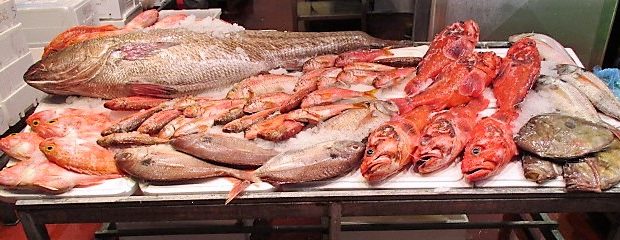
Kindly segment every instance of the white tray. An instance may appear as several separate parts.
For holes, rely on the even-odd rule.
[[[187,194],[223,193],[229,192],[233,186],[233,181],[227,178],[221,177],[189,184],[183,184],[157,185],[144,182],[140,182],[139,186],[144,195],[164,195]],[[260,183],[253,183],[245,189],[245,192],[264,192],[273,191],[274,187],[267,183],[262,182]]]
[[[30,193],[17,190],[8,190],[0,186],[0,201],[12,203],[18,200],[39,199],[70,198],[102,197],[113,196],[129,196],[135,192],[138,188],[136,182],[130,178],[125,177],[123,178],[111,179],[105,181],[101,184],[93,186],[81,188],[76,188],[64,193],[55,195],[49,194]]]

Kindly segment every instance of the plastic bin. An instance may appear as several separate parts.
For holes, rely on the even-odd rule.
[[[126,13],[133,11],[136,6],[137,6],[134,0],[94,0],[94,4],[96,9],[96,16],[100,19],[123,19]]]
[[[135,17],[139,14],[143,12],[142,10],[142,6],[140,5],[135,5],[131,10],[127,12],[123,15],[122,19],[100,19],[100,24],[103,25],[112,25],[121,28],[123,27]]]
[[[0,32],[2,32],[10,28],[16,24],[17,22],[15,21],[16,17],[16,9],[15,5],[14,0],[0,0]]]
[[[21,30],[21,24],[18,23],[7,30],[0,33],[0,50],[2,50],[2,54],[0,54],[0,69],[7,66],[20,57],[28,53],[28,49],[26,44],[25,39]]]
[[[95,13],[95,7],[92,0],[34,0],[30,1],[24,0],[16,0],[17,16],[17,21],[22,22],[25,38],[30,48],[46,46],[55,36],[69,28],[78,25],[99,25],[99,20]]]

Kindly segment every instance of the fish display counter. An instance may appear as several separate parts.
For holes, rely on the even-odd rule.
[[[618,211],[620,172],[619,144],[620,102],[596,75],[584,69],[574,52],[546,35],[531,33],[512,35],[507,42],[480,43],[477,23],[471,20],[453,23],[440,32],[429,44],[377,39],[360,32],[310,33],[249,30],[215,19],[173,15],[159,19],[156,11],[146,11],[124,29],[96,28],[67,30],[50,43],[42,58],[25,72],[24,79],[29,85],[50,94],[26,120],[26,131],[0,139],[0,149],[14,159],[16,165],[0,170],[0,197],[17,199],[16,206],[29,237],[36,239],[47,238],[42,223],[77,222],[222,219],[297,216],[330,218],[329,224],[313,227],[338,239],[341,217],[414,214]],[[105,194],[101,186],[117,183],[120,190],[125,179],[134,184],[126,192]],[[20,194],[25,190],[44,194],[33,196]],[[89,190],[100,195],[83,194]]]

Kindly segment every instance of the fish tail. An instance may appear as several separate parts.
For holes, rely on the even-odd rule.
[[[225,205],[226,205],[230,202],[246,189],[251,183],[251,181],[247,180],[240,180],[236,179],[233,181],[235,181],[234,185],[230,192],[228,193],[226,203],[225,201]]]

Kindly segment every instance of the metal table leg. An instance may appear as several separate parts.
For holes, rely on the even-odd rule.
[[[608,217],[611,222],[611,224],[609,232],[607,238],[607,240],[620,240],[620,214],[608,214]]]
[[[330,240],[336,240],[340,239],[341,228],[342,206],[338,203],[331,203],[329,206],[329,234],[328,236]]]
[[[13,205],[5,203],[0,203],[0,218],[2,222],[3,225],[7,225],[8,226],[17,224],[19,220],[15,212]]]
[[[19,212],[18,214],[23,226],[26,235],[29,240],[50,240],[45,224],[42,224],[36,223],[30,214],[22,212]]]

